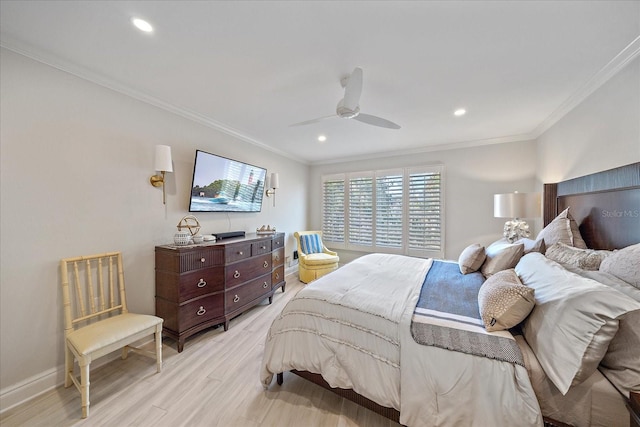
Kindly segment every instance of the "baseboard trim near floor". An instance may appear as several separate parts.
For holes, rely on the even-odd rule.
[[[18,383],[0,390],[0,415],[16,406],[35,398],[42,394],[60,386],[64,386],[64,365],[60,365],[24,380]],[[117,350],[111,354],[96,360],[91,364],[91,368],[94,369],[121,358],[121,351]],[[152,339],[146,339],[133,344],[137,346],[141,346],[154,340]]]

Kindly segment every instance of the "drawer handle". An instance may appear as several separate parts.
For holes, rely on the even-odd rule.
[[[269,266],[268,261],[264,261],[263,267],[266,268]]]
[[[237,255],[238,254],[239,255],[243,255],[243,251],[238,251]]]
[[[263,288],[265,288],[265,290],[268,286],[267,282],[264,282],[263,284]]]
[[[264,249],[262,250],[266,249],[266,246],[261,246],[261,249]]]
[[[201,278],[197,284],[197,285],[198,288],[202,288],[206,286],[207,284],[208,283]]]
[[[240,301],[240,299],[238,295],[236,294],[234,297],[233,302],[236,303]]]
[[[237,279],[238,278],[239,278],[241,274],[240,273],[239,271],[235,270],[235,272],[233,276],[233,277]]]
[[[276,255],[275,257],[276,261],[279,261],[280,257],[279,259],[279,255]]]
[[[199,316],[205,315],[206,311],[203,306],[200,306],[200,307],[196,314]]]
[[[205,263],[206,259],[203,257],[200,259],[201,263]]]
[[[275,279],[279,279],[279,273],[276,273],[275,277],[277,278]]]

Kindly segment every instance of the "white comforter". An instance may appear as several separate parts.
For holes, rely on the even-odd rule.
[[[318,373],[333,387],[350,388],[381,405],[400,410],[400,423],[410,426],[472,426],[501,425],[542,426],[542,417],[525,368],[508,363],[418,344],[413,339],[410,332],[410,323],[425,275],[431,264],[430,260],[393,255],[371,254],[358,259],[309,285],[290,301],[273,323],[267,336],[261,372],[261,381],[266,388],[270,385],[274,374],[294,369]]]

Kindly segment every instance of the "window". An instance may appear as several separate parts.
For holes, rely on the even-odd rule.
[[[426,167],[339,174],[322,177],[323,191],[322,221],[323,240],[332,248],[377,252],[396,253],[417,256],[442,258],[444,254],[444,230],[442,166]]]

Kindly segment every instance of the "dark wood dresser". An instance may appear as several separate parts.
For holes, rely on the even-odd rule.
[[[284,269],[285,250],[284,245],[284,232],[266,236],[253,234],[240,238],[234,238],[217,242],[185,246],[165,245],[155,247],[156,295],[156,315],[164,319],[163,333],[177,341],[178,352],[182,351],[186,338],[204,329],[224,323],[224,331],[228,330],[230,320],[268,298],[271,304],[273,295],[278,288],[285,290]]]

